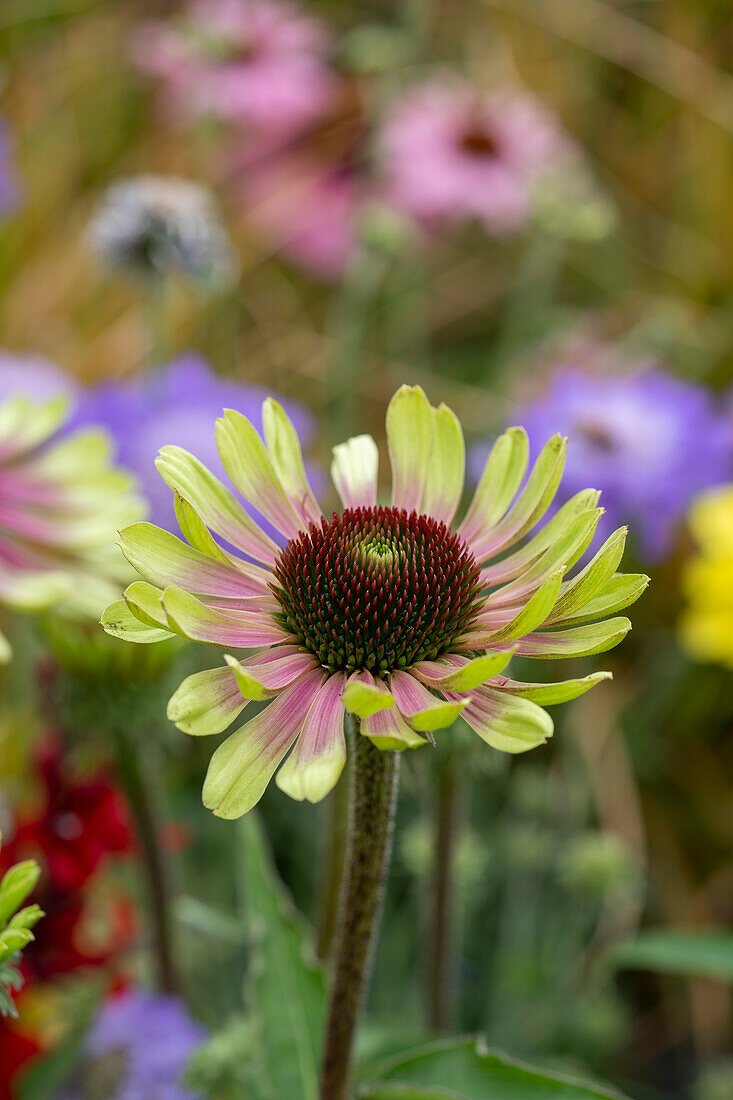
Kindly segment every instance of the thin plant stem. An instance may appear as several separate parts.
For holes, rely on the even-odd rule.
[[[361,735],[358,720],[349,715],[347,719],[352,760],[350,808],[346,867],[343,877],[337,937],[335,942],[333,976],[326,1026],[321,1084],[320,1100],[350,1100],[352,1050],[359,1014],[366,995],[390,858],[398,782],[399,753],[377,749],[367,737]]]
[[[139,754],[138,748],[127,734],[117,731],[116,738],[120,778],[124,786],[139,841],[149,914],[151,920],[158,984],[162,992],[175,993],[180,990],[175,960],[173,940],[172,895],[168,869],[159,843],[156,799],[151,789],[151,778],[155,768],[145,768]]]
[[[363,365],[364,350],[368,334],[374,323],[374,305],[385,275],[388,259],[380,253],[360,243],[357,249],[333,312],[331,323],[333,347],[327,367],[326,381],[328,410],[334,438],[343,438],[355,430],[359,375]]]
[[[454,860],[458,826],[459,794],[458,776],[451,755],[440,761],[437,779],[435,850],[431,895],[431,924],[429,940],[430,952],[428,963],[428,995],[429,1025],[434,1031],[445,1032],[451,1028],[453,990],[454,918],[453,904],[454,898]]]
[[[143,280],[141,287],[142,307],[143,366],[146,371],[151,371],[161,366],[167,357],[168,353],[165,318],[166,280],[165,275],[151,275]]]
[[[330,957],[337,923],[340,890],[345,859],[349,803],[349,788],[346,776],[342,776],[332,794],[327,806],[326,846],[323,855],[323,866],[321,875],[320,904],[318,915],[316,950],[319,959],[325,961]]]

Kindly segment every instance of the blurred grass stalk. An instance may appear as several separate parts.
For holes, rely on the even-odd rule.
[[[140,758],[141,746],[128,734],[117,727],[115,734],[119,774],[125,790],[139,840],[147,897],[147,902],[152,929],[157,978],[161,992],[173,994],[180,992],[179,976],[177,970],[174,945],[172,892],[169,874],[159,837],[159,798],[153,785],[156,768]]]

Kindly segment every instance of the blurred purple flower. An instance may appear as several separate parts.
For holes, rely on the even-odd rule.
[[[0,401],[16,396],[23,396],[41,402],[62,394],[72,397],[78,390],[78,385],[68,374],[55,364],[37,355],[0,350]]]
[[[557,373],[544,397],[517,411],[515,422],[526,427],[534,454],[555,431],[569,436],[566,466],[558,504],[588,486],[602,491],[600,503],[606,510],[600,529],[605,533],[628,523],[644,555],[653,562],[662,559],[671,551],[676,527],[694,496],[703,488],[727,480],[733,471],[733,436],[711,394],[704,387],[676,379],[659,369],[647,368],[634,375],[591,375],[570,367]],[[477,445],[470,456],[470,468],[475,478],[479,478],[488,449]]]
[[[64,1095],[63,1100],[94,1100],[101,1096],[113,1100],[196,1100],[200,1096],[179,1083],[190,1057],[205,1038],[205,1031],[192,1021],[182,1003],[173,997],[132,989],[105,1002],[86,1039],[81,1066],[74,1084]]]
[[[170,102],[195,114],[210,114],[244,126],[258,134],[290,136],[322,114],[329,107],[338,85],[335,75],[327,68],[326,56],[330,48],[330,37],[323,23],[287,0],[192,0],[183,18],[168,23],[157,21],[143,26],[134,45],[134,56],[142,69],[164,81]]]
[[[6,124],[0,118],[0,214],[8,214],[16,208],[20,197],[20,190],[13,162],[12,147]]]
[[[509,92],[483,93],[466,82],[433,80],[407,90],[392,107],[383,124],[378,139],[378,151],[387,197],[400,209],[428,227],[456,225],[475,218],[493,235],[507,235],[524,228],[530,216],[532,191],[542,177],[549,174],[575,152],[574,145],[549,112],[531,96]]]
[[[191,353],[178,358],[148,377],[103,383],[80,394],[74,424],[97,424],[107,429],[116,441],[118,462],[132,471],[139,479],[142,493],[149,502],[152,522],[178,533],[173,494],[157,473],[154,462],[159,449],[166,444],[178,445],[196,454],[217,476],[225,477],[215,444],[215,420],[226,406],[244,414],[256,425],[261,425],[261,405],[270,390],[224,378],[215,374],[202,357]],[[311,414],[297,403],[284,401],[284,405],[303,441],[313,436],[314,424]],[[281,540],[268,525],[268,533]]]

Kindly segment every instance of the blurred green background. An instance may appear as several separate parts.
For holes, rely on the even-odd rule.
[[[242,260],[238,285],[219,290],[171,279],[159,312],[156,355],[163,360],[195,348],[222,374],[298,400],[318,417],[310,458],[325,465],[331,447],[356,425],[382,442],[385,403],[400,382],[424,384],[433,402],[450,402],[472,441],[493,437],[541,387],[563,349],[586,340],[606,342],[624,356],[659,358],[672,373],[723,394],[733,382],[733,75],[733,14],[726,0],[669,0],[622,3],[600,0],[409,0],[399,3],[315,2],[307,6],[333,25],[352,102],[338,118],[345,132],[399,86],[446,65],[483,87],[522,83],[551,107],[581,148],[610,224],[599,234],[542,229],[501,241],[468,231],[443,236],[427,248],[377,239],[380,266],[375,281],[317,280],[261,241],[240,203],[230,137],[211,122],[172,123],[160,106],[155,83],[135,69],[126,46],[141,20],[172,15],[178,5],[110,0],[5,0],[0,4],[1,112],[13,136],[21,205],[0,227],[0,344],[7,350],[44,355],[86,383],[133,376],[146,367],[149,336],[139,284],[104,268],[88,246],[86,228],[110,182],[139,173],[173,174],[209,184]],[[640,929],[722,929],[733,920],[733,680],[729,669],[693,663],[681,650],[675,628],[683,602],[680,576],[692,545],[684,532],[664,564],[636,561],[653,583],[632,615],[635,631],[609,659],[578,662],[578,676],[600,666],[614,670],[614,683],[556,711],[555,741],[527,757],[506,758],[472,742],[465,730],[405,762],[395,856],[364,1041],[384,1050],[387,1036],[421,1037],[430,1027],[436,801],[443,797],[459,823],[451,899],[455,960],[450,1013],[454,1031],[480,1031],[511,1055],[612,1080],[634,1098],[722,1100],[732,1095],[730,961],[702,969],[684,961],[653,969],[613,954]],[[239,985],[229,977],[246,953],[239,943],[201,929],[195,899],[229,913],[235,901],[236,834],[200,808],[199,789],[209,749],[178,734],[163,718],[169,685],[157,683],[125,706],[146,708],[164,766],[166,814],[188,837],[170,857],[178,889],[191,901],[179,922],[190,1003],[211,1028],[222,1025],[239,1008]],[[323,848],[331,808],[292,803],[271,788],[261,806],[278,867],[299,908],[316,918],[323,894]],[[32,796],[29,749],[45,724],[34,671],[39,645],[19,628],[18,660],[1,674],[0,761],[8,812]],[[68,750],[81,767],[107,758],[103,739],[78,736]],[[137,890],[129,867],[109,874]],[[133,942],[130,967],[146,970]],[[178,660],[193,667],[207,656],[186,654]]]

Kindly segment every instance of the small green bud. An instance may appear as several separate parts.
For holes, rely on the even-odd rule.
[[[26,860],[9,869],[0,883],[0,926],[4,925],[35,887],[40,873],[40,868],[34,860]]]
[[[38,904],[34,904],[24,908],[15,914],[8,924],[8,929],[32,929],[45,914]]]
[[[0,964],[6,961],[25,947],[34,939],[33,933],[29,929],[7,928],[0,935]]]
[[[396,257],[402,255],[414,246],[416,239],[415,231],[411,222],[398,211],[384,204],[374,202],[365,204],[359,219],[360,238],[366,246],[387,256]]]

